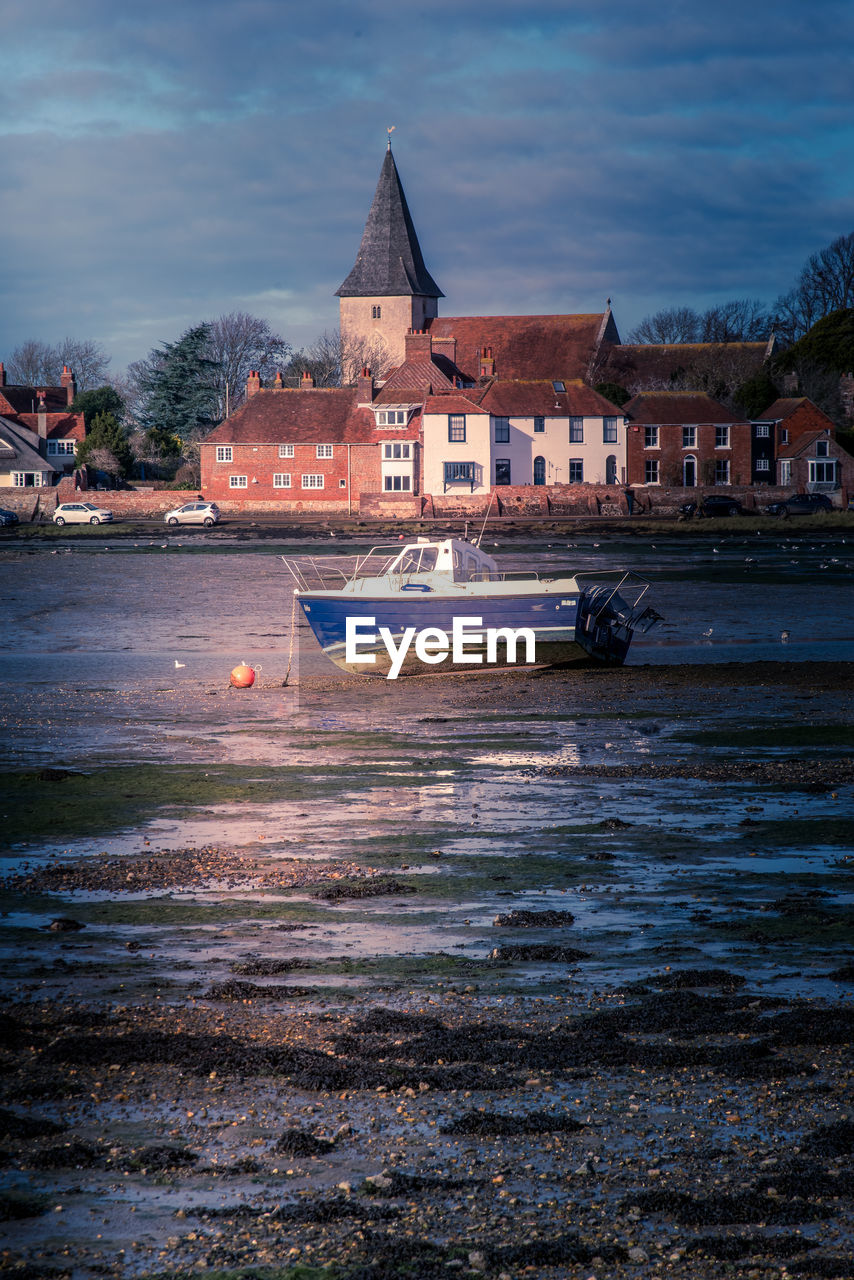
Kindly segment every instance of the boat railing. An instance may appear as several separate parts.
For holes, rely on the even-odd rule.
[[[610,590],[604,583],[600,589],[601,598],[595,598],[593,616],[594,620],[608,609],[615,597],[619,595],[621,599],[630,596],[625,602],[628,606],[628,614],[625,621],[629,625],[641,615],[640,605],[650,588],[650,582],[639,574],[632,570],[624,571],[615,585]],[[576,578],[602,578],[603,574],[594,570],[577,572]]]
[[[302,591],[323,590],[338,590],[357,579],[387,576],[391,565],[400,552],[400,545],[385,547],[376,547],[361,555],[343,557],[333,556],[302,556],[298,558],[280,557],[294,580],[298,589]]]

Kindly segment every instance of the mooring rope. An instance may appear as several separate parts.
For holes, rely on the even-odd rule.
[[[295,592],[292,598],[292,610],[290,632],[290,638],[288,658],[286,674],[283,683],[283,688],[288,685],[291,670],[295,636],[295,623],[297,603],[297,597]]]

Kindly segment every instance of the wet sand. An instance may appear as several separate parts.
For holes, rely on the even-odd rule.
[[[197,798],[199,839],[165,848],[146,824],[114,845],[97,835],[46,858],[35,841],[8,860],[2,898],[12,943],[2,954],[5,992],[0,1139],[5,1270],[20,1277],[324,1275],[330,1280],[452,1276],[605,1278],[852,1276],[852,1043],[854,1039],[852,663],[776,663],[534,673],[388,684],[304,673],[298,693],[262,679],[251,698],[197,682],[139,694],[131,708],[78,689],[75,715],[171,726],[161,763],[186,768]],[[116,771],[61,759],[40,783],[61,810],[63,788],[107,788]],[[269,780],[259,762],[245,779],[234,761],[261,760],[264,741],[277,744],[279,761]],[[21,719],[38,712],[42,692],[21,692]],[[143,787],[141,759],[120,774]],[[216,767],[222,798],[201,790]]]

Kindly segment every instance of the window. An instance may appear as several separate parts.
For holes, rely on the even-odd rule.
[[[511,485],[511,463],[509,459],[495,459],[495,485]]]
[[[342,478],[339,481],[339,489],[345,489],[347,485],[346,479]]]
[[[274,473],[273,478],[273,488],[291,488],[291,473]]]
[[[378,426],[390,426],[405,425],[407,420],[407,410],[382,410],[377,412],[376,417],[376,422]]]
[[[278,448],[278,454],[279,458],[294,458],[294,444],[280,444]]]
[[[384,477],[384,491],[410,491],[411,485],[411,477],[408,475],[388,475]]]
[[[730,465],[729,460],[720,459],[715,461],[715,485],[729,485],[730,481]]]
[[[562,393],[566,390],[565,386],[565,382],[562,380],[553,380],[552,384],[553,388],[556,393]]]
[[[465,415],[452,415],[448,415],[448,438],[449,442],[466,442],[466,422]]]
[[[569,484],[576,484],[583,483],[584,479],[583,472],[583,460],[569,458]]]
[[[316,456],[318,459],[331,458],[333,457],[333,446],[330,444],[318,444],[316,447]]]
[[[371,309],[372,313],[372,319],[382,319],[382,312],[381,305],[374,304]]]
[[[411,455],[411,447],[410,443],[398,442],[384,444],[384,458],[390,460],[403,460],[410,459]]]
[[[730,430],[728,426],[716,426],[715,431],[715,448],[730,448]]]
[[[301,478],[301,487],[304,489],[324,489],[324,478],[323,474],[303,474]]]
[[[608,443],[613,443],[617,442],[617,417],[603,417],[603,442]]]
[[[583,417],[574,416],[569,419],[569,439],[570,443],[583,443]]]
[[[755,463],[756,471],[758,472],[762,471],[766,472],[770,470],[769,462],[769,458],[758,458]]]
[[[659,428],[656,426],[646,426],[644,429],[644,448],[657,448],[659,445]]]
[[[787,444],[789,441],[789,432],[787,428],[781,428],[781,444]]]
[[[444,462],[444,477],[445,483],[460,481],[473,481],[474,477],[474,462]]]
[[[229,475],[229,487],[232,489],[242,489],[247,488],[248,483],[248,479],[246,475]]]
[[[231,446],[217,446],[216,451],[216,462],[231,462],[233,459],[233,451]]]
[[[659,464],[658,460],[647,459],[645,462],[645,484],[659,484]]]
[[[43,475],[39,472],[29,473],[13,472],[13,487],[43,487]]]
[[[781,485],[787,485],[791,483],[791,460],[781,460],[779,465],[780,467],[780,472],[779,481]]]
[[[73,455],[75,451],[74,441],[70,440],[51,440],[47,442],[47,451],[48,455]]]
[[[682,431],[682,449],[688,448],[692,449],[696,448],[696,426],[683,426]]]
[[[821,440],[816,442],[816,458],[820,457],[825,458],[829,456],[829,445],[826,440],[822,441]]]
[[[494,423],[494,439],[496,443],[508,443],[510,439],[510,425],[509,418],[505,417],[496,417]]]
[[[534,433],[543,433],[545,430],[545,418],[541,416],[534,416]]]
[[[770,434],[770,429],[768,424],[755,424],[755,438],[768,438]]]
[[[834,459],[824,460],[825,461],[813,460],[809,460],[809,483],[818,483],[831,484],[835,483],[836,477],[836,464]]]

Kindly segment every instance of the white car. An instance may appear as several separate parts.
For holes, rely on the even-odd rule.
[[[169,525],[188,524],[202,524],[206,526],[211,526],[219,521],[220,517],[219,509],[215,503],[196,501],[184,505],[165,514],[164,519]]]
[[[60,503],[56,508],[53,518],[54,523],[61,526],[67,523],[89,523],[95,525],[113,521],[113,511],[101,508],[90,502]]]

